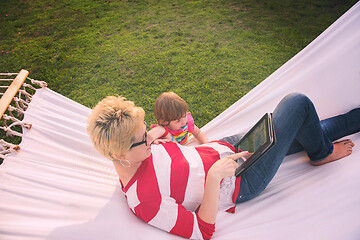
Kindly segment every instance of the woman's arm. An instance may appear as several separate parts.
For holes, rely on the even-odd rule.
[[[151,181],[137,181],[133,183],[137,187],[127,186],[128,189],[124,190],[126,194],[128,203],[131,209],[136,216],[153,226],[174,234],[182,236],[186,238],[199,239],[210,239],[215,229],[215,223],[218,207],[220,184],[222,177],[233,176],[237,166],[234,160],[242,156],[247,153],[242,152],[221,159],[214,163],[212,167],[208,171],[203,198],[201,204],[197,213],[188,210],[182,205],[177,203],[173,198],[169,197],[163,198],[157,186]],[[151,179],[153,172],[143,172],[142,176],[147,176],[146,179]]]
[[[206,135],[195,125],[194,124],[194,129],[193,133],[192,133],[197,140],[201,143],[204,144],[204,143],[208,143],[209,141]]]
[[[247,152],[242,152],[236,154],[230,155],[223,158],[214,163],[209,170],[208,174],[206,179],[204,192],[203,199],[198,212],[198,216],[206,223],[214,224],[215,223],[218,210],[220,189],[220,184],[222,179],[226,177],[230,177],[234,176],[236,168],[239,166],[234,160],[243,156],[247,154]]]

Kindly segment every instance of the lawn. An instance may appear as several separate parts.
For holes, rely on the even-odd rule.
[[[85,0],[27,0],[9,1],[1,0],[0,19],[0,72],[17,72],[21,69],[29,70],[31,78],[46,81],[51,89],[88,107],[92,107],[100,100],[108,95],[122,95],[144,108],[147,114],[146,119],[149,123],[154,123],[153,102],[162,91],[174,91],[184,98],[188,103],[197,125],[201,127],[223,111],[253,88],[307,45],[353,5],[357,1],[313,0],[296,1],[292,0],[245,0],[241,1],[189,0],[109,1]]]

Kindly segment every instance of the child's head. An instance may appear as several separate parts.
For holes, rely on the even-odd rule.
[[[164,92],[156,99],[154,107],[154,113],[155,117],[159,124],[165,126],[169,124],[172,121],[178,120],[182,118],[187,114],[188,110],[188,106],[186,102],[180,97],[176,94],[172,92]]]

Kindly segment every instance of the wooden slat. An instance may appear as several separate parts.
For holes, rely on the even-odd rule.
[[[26,79],[29,73],[29,72],[23,69],[22,69],[5,92],[1,98],[0,101],[0,120],[16,94]]]

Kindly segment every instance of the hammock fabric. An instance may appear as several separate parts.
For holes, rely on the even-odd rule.
[[[47,88],[37,90],[25,114],[24,121],[32,124],[32,128],[25,131],[21,145],[21,151],[8,154],[0,168],[0,239],[13,240],[56,239],[183,239],[154,228],[135,217],[128,208],[116,174],[110,161],[100,156],[93,148],[86,132],[86,119],[91,110],[58,94]],[[308,164],[304,152],[287,157],[273,180],[265,191],[255,199],[238,205],[235,214],[219,213],[213,238],[218,240],[247,239],[360,239],[360,133],[350,137],[356,144],[352,155],[340,161],[318,167],[314,167]],[[282,97],[291,92],[300,92],[306,94],[313,100],[321,118],[326,118],[360,106],[360,3],[357,3],[314,41],[245,96],[208,124],[202,129],[212,140],[240,132],[244,132],[262,116],[264,112],[271,112]]]

